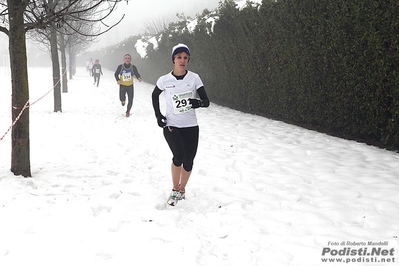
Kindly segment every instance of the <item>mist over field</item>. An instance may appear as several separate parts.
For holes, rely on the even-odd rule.
[[[201,14],[204,9],[212,10],[217,8],[220,0],[210,0],[194,1],[174,0],[166,1],[154,0],[138,1],[128,0],[127,2],[123,1],[118,4],[117,9],[104,22],[109,26],[115,24],[124,16],[123,20],[117,25],[109,31],[99,36],[97,40],[88,50],[97,49],[118,43],[131,36],[142,34],[145,32],[146,24],[150,24],[154,22],[162,22],[169,23],[178,20],[176,14],[183,14],[184,16],[194,18],[197,14]],[[50,54],[39,49],[35,43],[27,38],[28,66],[51,66]],[[8,42],[8,36],[0,32],[0,67],[9,67]],[[104,25],[102,29],[107,29]]]
[[[172,22],[178,20],[176,14],[184,14],[185,16],[194,18],[197,14],[201,14],[204,9],[212,10],[217,8],[220,0],[209,0],[195,1],[175,0],[167,1],[151,0],[146,1],[128,1],[127,4],[123,2],[119,3],[117,9],[107,21],[110,24],[115,23],[124,15],[125,15],[124,19],[115,28],[99,37],[99,41],[96,47],[102,47],[117,43],[133,35],[141,34],[145,32],[145,25],[152,22]]]

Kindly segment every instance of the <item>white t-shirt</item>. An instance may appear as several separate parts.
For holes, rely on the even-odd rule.
[[[195,110],[191,108],[188,99],[191,98],[196,98],[196,92],[203,84],[198,74],[188,71],[183,79],[179,80],[170,73],[159,78],[156,84],[158,88],[164,92],[166,107],[166,118],[167,126],[172,126],[180,128],[198,126]]]

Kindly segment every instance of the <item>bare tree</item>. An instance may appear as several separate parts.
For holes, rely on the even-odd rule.
[[[169,20],[164,17],[159,17],[156,19],[154,18],[144,22],[145,34],[148,35],[156,35],[160,33],[164,30],[167,29],[169,24],[170,24],[170,20]]]
[[[79,15],[80,20],[76,20],[76,17],[67,16],[62,20],[52,24],[50,26],[43,29],[37,29],[33,31],[30,31],[28,36],[32,39],[35,40],[48,51],[50,51],[53,69],[54,103],[54,112],[62,112],[62,108],[61,87],[63,93],[68,92],[67,81],[66,41],[69,36],[78,36],[87,42],[91,41],[96,38],[96,35],[101,32],[99,27],[95,26],[99,23],[96,19],[97,9],[91,9],[88,11]],[[56,10],[63,9],[66,3],[62,2],[57,4],[52,0],[49,1],[50,10]],[[71,11],[81,8],[86,5],[84,1],[80,1],[78,5],[71,7]],[[59,62],[58,51],[60,51],[61,57],[61,62]]]
[[[12,121],[18,120],[12,129],[11,171],[16,175],[21,175],[25,177],[31,177],[30,160],[29,115],[29,93],[27,63],[26,40],[26,32],[33,29],[44,29],[49,27],[55,29],[61,25],[68,27],[77,34],[81,34],[81,28],[74,26],[73,21],[83,21],[87,23],[100,22],[109,15],[113,11],[120,0],[101,0],[97,1],[87,0],[51,1],[41,0],[0,0],[0,31],[9,36],[9,45],[12,91]],[[86,18],[83,14],[94,10],[102,15],[94,18]],[[110,27],[105,31],[96,34],[99,35],[109,30],[114,26],[118,24],[119,22]],[[58,77],[53,73],[54,83]]]

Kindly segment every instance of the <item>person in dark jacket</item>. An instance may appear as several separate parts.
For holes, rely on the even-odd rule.
[[[131,64],[131,56],[128,54],[124,54],[124,63],[118,66],[114,74],[117,83],[120,87],[119,94],[120,101],[122,106],[124,106],[126,102],[126,93],[128,96],[128,100],[126,113],[126,117],[129,117],[133,102],[134,94],[134,78],[135,76],[140,83],[142,80],[136,66]]]
[[[101,65],[99,62],[99,59],[97,59],[96,58],[95,63],[92,68],[92,74],[94,78],[94,86],[97,82],[97,87],[98,87],[100,80],[100,75],[103,75]]]

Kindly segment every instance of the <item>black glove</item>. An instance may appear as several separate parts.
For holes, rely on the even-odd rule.
[[[160,113],[157,117],[157,122],[159,127],[163,127],[162,128],[166,126],[166,117],[161,114]]]
[[[190,97],[189,102],[191,104],[193,109],[195,109],[201,107],[202,107],[202,101],[197,99],[191,99]]]

